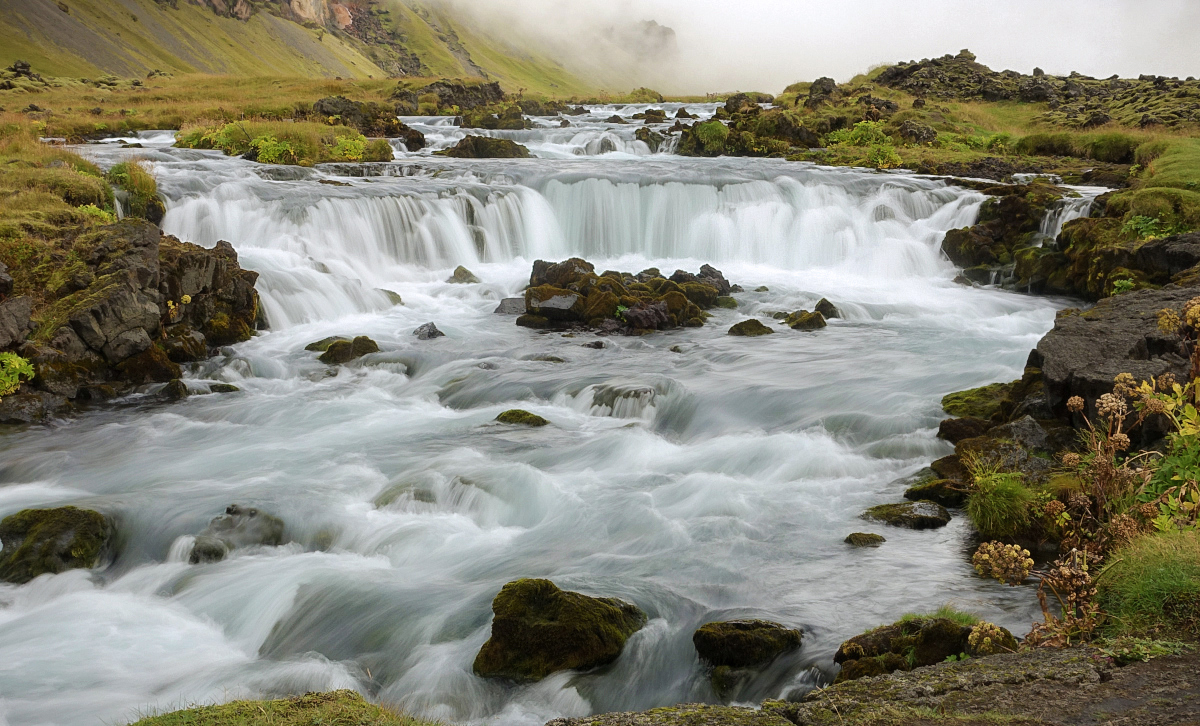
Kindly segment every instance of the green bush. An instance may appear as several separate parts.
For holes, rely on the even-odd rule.
[[[889,144],[874,144],[868,153],[866,159],[867,165],[877,169],[888,169],[900,167],[903,163],[902,159],[896,150],[895,147]]]
[[[697,139],[703,144],[706,152],[715,154],[723,150],[724,144],[730,133],[728,128],[718,120],[711,120],[696,125],[692,130]]]
[[[890,145],[894,143],[893,138],[885,133],[883,123],[874,121],[861,121],[850,128],[840,129],[830,132],[826,137],[825,145],[842,145],[863,147],[877,145]]]
[[[30,380],[34,377],[34,370],[28,360],[14,353],[6,352],[0,354],[0,397],[12,394],[18,390],[21,384],[21,379]]]
[[[1025,531],[1030,523],[1030,506],[1034,499],[1032,492],[1024,485],[1021,474],[990,471],[983,471],[974,474],[974,485],[967,501],[966,511],[969,518],[983,537],[993,539],[1013,537]]]
[[[1126,634],[1177,633],[1195,638],[1200,635],[1200,532],[1189,531],[1142,536],[1111,554],[1109,558],[1110,565],[1097,577],[1098,601],[1110,617],[1110,630]]]
[[[385,139],[376,139],[369,142],[366,146],[363,153],[363,161],[374,162],[392,161],[395,157],[394,150],[389,142]]]

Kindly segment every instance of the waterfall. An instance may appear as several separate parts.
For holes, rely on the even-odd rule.
[[[1073,220],[1088,216],[1097,197],[1111,190],[1101,187],[1067,186],[1066,188],[1077,193],[1079,195],[1065,197],[1058,201],[1048,212],[1041,224],[1039,231],[1040,241],[1053,243],[1061,233],[1064,225]]]

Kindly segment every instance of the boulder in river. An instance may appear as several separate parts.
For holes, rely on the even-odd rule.
[[[512,315],[521,315],[525,312],[526,308],[525,302],[523,298],[503,298],[494,311],[495,314]]]
[[[783,653],[801,647],[802,632],[771,621],[759,620],[736,620],[706,623],[694,632],[692,640],[698,654],[703,661],[714,666],[725,666],[733,668],[743,668],[765,665]]]
[[[775,331],[765,325],[759,320],[751,318],[731,326],[728,332],[729,335],[740,336],[753,337],[762,335],[773,334]]]
[[[868,509],[862,516],[867,519],[883,522],[889,525],[919,530],[937,528],[944,526],[949,523],[951,518],[945,507],[933,501],[922,501],[880,505]]]
[[[856,547],[876,547],[887,541],[882,535],[871,533],[850,533],[844,540],[844,542]]]
[[[826,298],[821,298],[814,307],[815,312],[820,313],[825,319],[840,318],[841,314],[840,310]]]
[[[454,271],[450,278],[445,282],[456,284],[472,284],[481,282],[480,279],[464,266],[460,265]]]
[[[95,511],[71,506],[49,509],[26,509],[4,518],[0,523],[0,580],[21,584],[47,573],[54,574],[77,568],[91,568],[100,564],[109,547],[114,534],[114,526],[109,518]]]
[[[495,420],[501,423],[537,427],[548,425],[549,421],[542,417],[522,409],[510,409],[499,414]]]
[[[994,426],[992,422],[982,419],[968,416],[968,417],[945,419],[939,425],[938,437],[952,443],[957,443],[965,439],[981,436]]]
[[[491,603],[494,616],[490,637],[474,659],[473,670],[479,676],[525,682],[538,681],[557,671],[593,668],[611,663],[620,655],[628,638],[645,624],[647,615],[634,605],[614,598],[598,598],[559,589],[553,582],[543,579],[522,579],[507,583]]]
[[[810,312],[801,310],[790,314],[785,318],[785,322],[794,330],[809,331],[821,329],[827,326],[826,320],[822,314],[818,312]]]
[[[960,507],[965,503],[967,496],[966,488],[958,482],[934,477],[922,480],[907,489],[903,494],[904,498],[913,501],[930,501],[946,507]]]
[[[415,329],[412,334],[416,336],[420,340],[427,340],[445,336],[445,334],[439,330],[433,322],[428,322]]]
[[[366,336],[358,336],[351,340],[340,339],[332,341],[318,359],[323,363],[330,365],[338,365],[347,363],[362,356],[380,351],[378,345],[370,338]]]
[[[227,507],[225,513],[213,519],[210,523],[196,538],[189,560],[191,564],[221,561],[234,549],[252,546],[279,546],[283,541],[284,522],[255,508],[243,507],[235,504]]]
[[[455,158],[530,158],[531,155],[527,147],[508,139],[469,135],[460,140],[457,144],[446,151],[446,155]]]

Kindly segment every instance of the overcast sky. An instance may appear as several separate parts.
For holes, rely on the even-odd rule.
[[[776,93],[790,82],[828,75],[842,81],[877,64],[944,55],[969,47],[981,62],[999,71],[1008,68],[1028,73],[1037,65],[1049,73],[1065,74],[1073,70],[1102,78],[1115,73],[1127,78],[1143,73],[1183,77],[1200,75],[1200,0],[530,0],[458,0],[462,3],[503,12],[521,12],[524,27],[544,32],[577,34],[579,52],[585,52],[590,34],[610,23],[653,19],[676,30],[682,61],[662,90],[690,92],[757,89]]]

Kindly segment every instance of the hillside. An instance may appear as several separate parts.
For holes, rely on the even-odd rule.
[[[0,0],[0,65],[6,66],[18,59],[28,60],[39,72],[52,76],[90,76],[109,74],[125,77],[143,77],[152,71],[250,76],[353,78],[365,79],[414,75],[452,77],[482,76],[498,81],[509,90],[525,89],[530,93],[564,95],[588,93],[592,87],[525,42],[473,27],[470,21],[443,4],[397,0]]]

